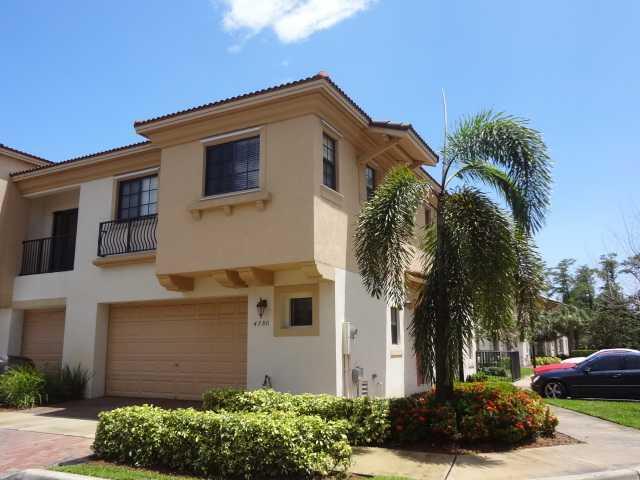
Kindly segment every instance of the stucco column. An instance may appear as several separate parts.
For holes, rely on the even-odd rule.
[[[21,352],[23,315],[23,311],[9,308],[0,309],[0,355],[19,355]]]
[[[75,298],[68,302],[66,311],[63,353],[63,365],[67,365],[73,368],[79,365],[88,371],[90,377],[87,387],[86,394],[88,398],[103,397],[105,389],[105,376],[107,333],[109,310],[108,305],[84,300],[80,298]]]
[[[272,360],[278,353],[269,351],[273,348],[273,322],[274,300],[274,286],[249,287],[247,297],[247,373],[247,389],[257,389],[262,387],[266,375],[270,376],[275,384],[273,385],[276,389],[279,381],[282,386],[283,379],[277,377]],[[260,298],[267,300],[267,307],[264,312],[262,318],[259,317],[256,306]]]

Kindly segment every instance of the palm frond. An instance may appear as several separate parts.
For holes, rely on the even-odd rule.
[[[543,224],[550,199],[551,183],[551,163],[546,146],[539,132],[529,127],[527,120],[499,113],[485,111],[462,121],[454,132],[448,136],[445,154],[450,161],[458,163],[463,166],[471,164],[488,163],[504,168],[506,174],[521,193],[524,203],[523,208],[514,212],[514,217],[527,233],[536,232]]]
[[[514,237],[514,245],[517,263],[516,278],[516,318],[521,339],[532,338],[537,330],[542,310],[541,306],[540,297],[545,287],[544,264],[532,238],[521,229],[516,229]]]
[[[402,308],[405,298],[405,285],[404,274],[413,257],[414,253],[410,245],[414,232],[416,210],[423,201],[428,190],[428,184],[417,178],[407,167],[400,167],[389,172],[384,181],[376,190],[373,198],[364,205],[360,213],[355,234],[355,253],[365,287],[369,293],[377,298],[384,297],[393,305]]]
[[[502,170],[488,163],[482,162],[467,162],[455,175],[464,180],[471,180],[475,182],[480,182],[491,186],[505,201],[509,207],[516,222],[521,223],[525,222],[528,214],[527,203],[520,190],[510,177]]]
[[[433,366],[444,363],[451,369],[455,368],[463,352],[469,349],[476,324],[488,332],[498,334],[511,326],[516,262],[514,249],[512,225],[507,216],[495,203],[479,190],[466,187],[442,197],[440,207],[443,220],[438,242],[431,242],[431,259],[425,273],[425,283],[417,302],[411,327],[423,372],[430,381],[438,375]],[[449,361],[437,363],[436,358],[445,351]]]

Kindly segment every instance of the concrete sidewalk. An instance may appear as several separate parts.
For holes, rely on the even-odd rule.
[[[564,409],[552,407],[560,422],[558,431],[583,442],[579,444],[521,449],[508,452],[464,455],[443,455],[369,448],[357,450],[354,459],[353,472],[362,474],[403,475],[417,480],[430,479],[464,480],[541,478],[636,467],[640,459],[640,431]]]

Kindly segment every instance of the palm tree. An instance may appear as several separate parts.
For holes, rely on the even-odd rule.
[[[464,352],[469,348],[477,327],[498,337],[514,325],[514,319],[523,325],[535,321],[537,297],[542,287],[542,266],[531,237],[543,224],[550,197],[550,159],[540,134],[528,126],[526,120],[507,115],[483,112],[463,120],[451,134],[447,134],[442,154],[442,175],[439,189],[433,189],[406,167],[399,167],[389,172],[373,197],[361,210],[355,236],[355,251],[365,287],[376,299],[383,297],[394,307],[403,308],[406,298],[405,274],[415,253],[413,245],[416,211],[431,194],[437,204],[435,225],[426,227],[420,250],[423,256],[424,280],[417,297],[410,327],[421,369],[427,381],[434,382],[439,400],[447,400],[452,396],[454,372]],[[483,185],[500,195],[506,209],[482,190]]]

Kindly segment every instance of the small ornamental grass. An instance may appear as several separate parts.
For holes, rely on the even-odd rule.
[[[326,421],[316,416],[294,415],[282,412],[261,413],[203,412],[192,409],[166,410],[148,405],[122,408],[101,413],[93,447],[99,458],[133,466],[163,468],[210,478],[307,478],[326,475],[334,471],[345,471],[350,461],[351,450],[346,437],[346,423],[341,421]]]
[[[348,439],[350,444],[355,446],[374,445],[381,445],[387,440],[390,430],[389,407],[389,401],[385,399],[371,399],[367,397],[354,398],[350,399],[323,394],[294,394],[279,392],[269,389],[263,389],[251,391],[245,391],[233,389],[220,389],[207,391],[203,397],[203,405],[206,410],[242,412],[286,412],[298,415],[314,415],[328,421],[335,421],[340,420],[346,422]]]
[[[42,403],[45,390],[45,376],[32,367],[25,366],[13,368],[9,370],[0,376],[0,401],[17,408],[32,408]]]
[[[399,443],[409,443],[444,440],[461,442],[465,444],[475,444],[489,442],[510,445],[534,439],[538,436],[551,436],[557,425],[557,418],[552,415],[548,408],[537,394],[517,389],[510,384],[476,382],[468,384],[459,384],[454,389],[454,399],[448,404],[438,404],[432,391],[401,399],[396,399],[391,402],[392,431],[392,441]]]

